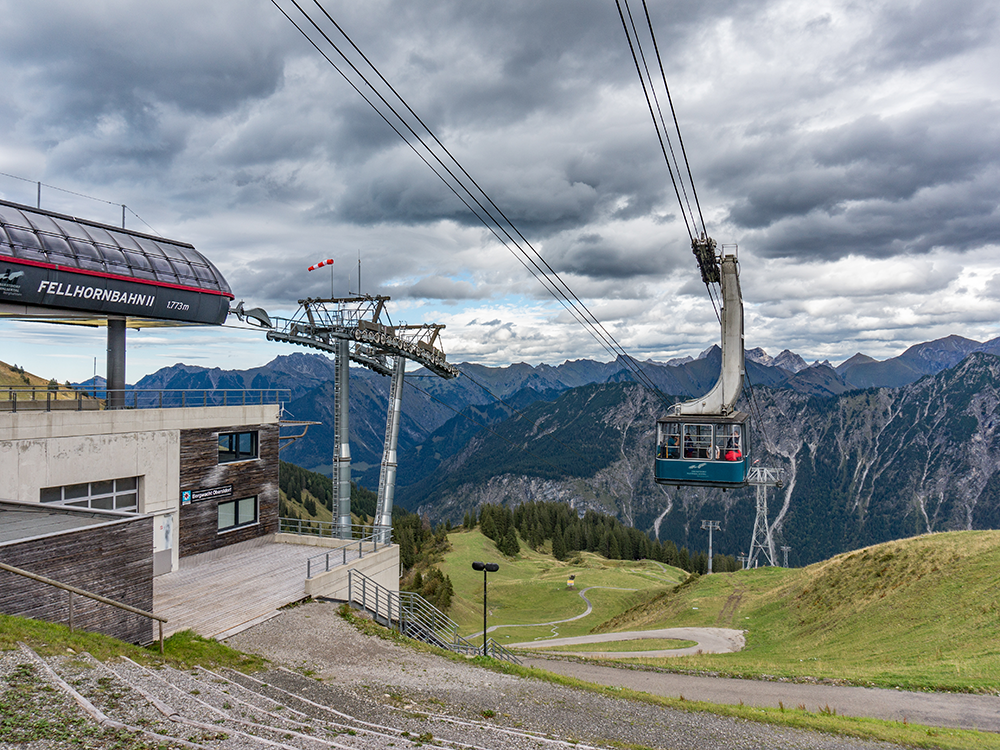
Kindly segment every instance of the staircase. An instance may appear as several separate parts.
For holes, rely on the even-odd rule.
[[[420,595],[413,592],[393,591],[381,585],[358,571],[350,570],[349,574],[348,591],[348,604],[369,614],[374,620],[409,637],[443,649],[466,655],[483,654],[483,648],[458,635],[458,625]],[[486,642],[486,656],[518,664],[522,663],[515,654],[491,638]]]
[[[11,727],[34,723],[29,740],[61,739],[67,746],[230,750],[339,748],[345,750],[439,746],[482,749],[587,748],[581,743],[553,738],[521,728],[508,728],[493,722],[412,711],[362,699],[328,684],[282,668],[252,676],[229,670],[211,671],[200,667],[182,671],[163,665],[149,669],[121,656],[105,664],[84,653],[42,658],[23,644],[15,651],[0,652],[0,698],[16,693],[22,710]],[[19,737],[4,735],[7,740],[18,743]],[[37,698],[34,710],[30,706],[33,695]]]

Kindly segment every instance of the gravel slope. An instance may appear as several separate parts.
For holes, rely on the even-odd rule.
[[[388,641],[363,635],[337,615],[335,604],[315,602],[285,611],[279,616],[228,639],[233,647],[265,656],[278,663],[321,679],[324,695],[341,710],[373,722],[390,723],[402,721],[417,711],[480,720],[489,715],[499,725],[523,728],[604,746],[619,742],[673,750],[743,750],[757,749],[873,750],[897,746],[774,727],[740,720],[662,708],[559,686],[542,681],[499,674],[407,648]]]

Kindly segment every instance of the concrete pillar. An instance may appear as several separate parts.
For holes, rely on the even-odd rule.
[[[107,348],[106,367],[107,409],[119,409],[124,407],[125,403],[126,371],[126,320],[119,318],[109,318],[107,322]]]

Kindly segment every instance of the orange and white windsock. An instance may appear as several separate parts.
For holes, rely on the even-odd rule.
[[[332,259],[328,259],[309,267],[308,270],[309,271],[317,270],[326,266],[332,266],[335,260]]]

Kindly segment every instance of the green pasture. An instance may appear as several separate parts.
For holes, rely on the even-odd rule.
[[[672,669],[696,669],[748,676],[812,677],[893,688],[1000,693],[1000,531],[977,531],[943,533],[892,542],[848,553],[802,569],[757,569],[702,577],[672,593],[650,592],[645,602],[601,625],[600,632],[625,631],[677,626],[719,626],[746,629],[746,648],[740,653],[631,660]]]
[[[462,634],[482,632],[483,573],[472,570],[472,561],[495,562],[500,566],[497,572],[488,574],[488,623],[490,627],[544,623],[571,618],[586,612],[586,603],[579,595],[580,591],[595,586],[587,594],[594,607],[593,612],[584,618],[555,626],[501,627],[490,634],[500,643],[530,641],[538,638],[565,637],[587,634],[600,624],[642,602],[649,591],[662,591],[673,587],[687,575],[682,571],[647,561],[607,560],[597,555],[582,553],[566,562],[559,562],[549,555],[532,550],[522,543],[522,551],[516,559],[505,558],[496,548],[493,542],[476,531],[458,531],[448,534],[452,548],[439,567],[452,580],[454,595],[449,615],[458,623]],[[575,575],[574,587],[570,588],[566,585],[570,575]]]

